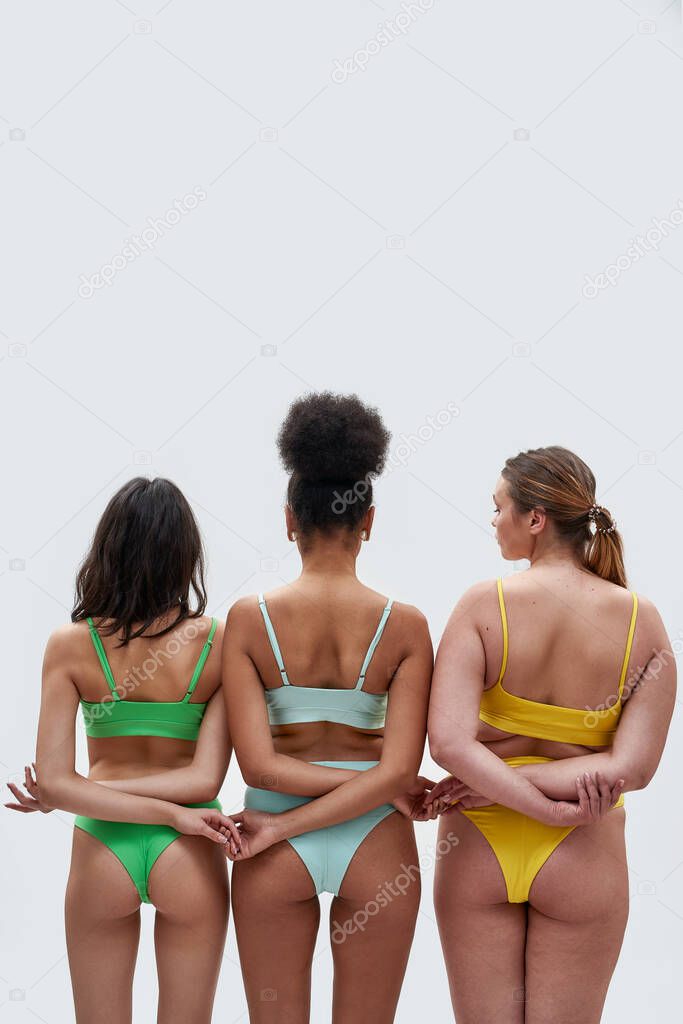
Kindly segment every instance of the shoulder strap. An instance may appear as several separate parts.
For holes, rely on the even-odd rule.
[[[498,578],[497,583],[497,588],[501,619],[503,636],[503,650],[502,661],[499,675],[497,685],[501,685],[506,671],[508,656],[508,645],[509,641],[508,632],[508,625],[503,592],[502,578]]]
[[[281,676],[283,685],[290,685],[279,645],[272,622],[267,609],[263,593],[259,593],[258,598],[259,605],[264,621],[267,633]]]
[[[635,631],[638,607],[638,600],[635,592],[632,592],[633,604],[625,652],[620,675],[618,692],[621,699],[625,682],[633,641]]]
[[[389,599],[384,609],[374,636],[366,653],[355,689],[362,689],[369,664],[376,648],[380,640],[393,603],[393,599]]]
[[[119,700],[121,699],[116,687],[115,680],[100,637],[96,629],[92,618],[88,616],[87,621],[89,627],[90,635],[103,671],[104,675],[114,699]]]
[[[217,619],[212,617],[212,624],[206,641],[203,647],[196,665],[186,694],[184,698],[184,702],[189,701],[200,677],[213,644],[213,640],[217,626]]]

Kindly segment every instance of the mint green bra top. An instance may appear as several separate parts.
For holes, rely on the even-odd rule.
[[[209,634],[201,652],[185,696],[179,701],[170,702],[140,701],[127,700],[120,697],[101,639],[94,625],[91,617],[87,619],[91,638],[112,696],[98,702],[80,701],[87,736],[97,738],[120,736],[152,736],[196,741],[207,703],[191,703],[191,698],[211,649],[218,622],[213,618]]]
[[[273,725],[326,721],[362,729],[378,729],[384,727],[385,722],[388,693],[374,694],[362,690],[366,673],[372,657],[381,637],[393,603],[390,598],[386,604],[376,631],[365,656],[355,688],[322,688],[292,685],[288,678],[280,648],[266,605],[262,592],[258,598],[268,637],[281,675],[282,686],[264,689],[269,721]]]

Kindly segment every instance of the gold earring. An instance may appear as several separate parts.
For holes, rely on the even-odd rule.
[[[367,532],[364,528],[364,530],[362,530],[360,535],[362,540],[364,541],[367,540]]]
[[[296,532],[292,531],[289,536],[290,541],[295,541],[297,536]]]

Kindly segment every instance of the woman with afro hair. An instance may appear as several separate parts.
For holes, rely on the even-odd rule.
[[[278,435],[279,456],[290,475],[285,512],[286,532],[302,558],[299,578],[264,595],[240,598],[229,611],[223,655],[223,680],[233,744],[247,787],[244,813],[232,817],[241,827],[241,849],[233,859],[233,908],[251,1024],[276,1021],[298,1024],[309,1021],[312,961],[320,917],[318,893],[332,892],[330,930],[334,970],[333,1019],[337,1024],[367,1020],[382,1024],[393,1021],[413,935],[420,897],[420,873],[411,817],[432,816],[421,809],[430,782],[417,776],[423,754],[433,655],[427,622],[418,608],[388,599],[359,580],[356,563],[362,546],[371,540],[374,516],[372,480],[383,471],[390,437],[378,412],[355,397],[316,392],[293,403]]]

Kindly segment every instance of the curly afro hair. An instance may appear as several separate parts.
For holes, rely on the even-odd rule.
[[[291,406],[278,434],[277,443],[280,458],[285,468],[291,475],[286,497],[302,533],[309,533],[316,530],[327,532],[340,527],[352,528],[358,524],[372,503],[372,479],[380,475],[385,465],[390,435],[376,409],[365,404],[355,395],[340,395],[328,391],[313,393],[296,400]]]

